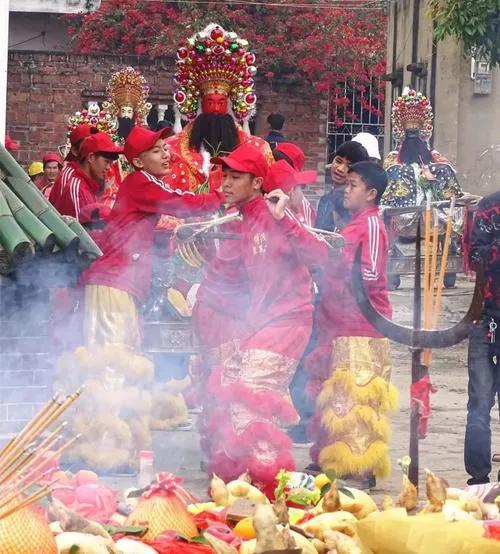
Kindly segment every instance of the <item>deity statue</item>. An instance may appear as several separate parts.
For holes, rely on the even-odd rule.
[[[257,71],[255,54],[250,51],[248,41],[239,37],[236,33],[227,31],[217,24],[213,23],[183,42],[177,51],[177,72],[175,78],[178,87],[174,94],[174,100],[177,108],[176,135],[169,139],[169,145],[173,155],[172,170],[166,180],[171,187],[196,192],[219,186],[222,172],[213,168],[210,160],[213,156],[226,154],[242,143],[249,142],[263,151],[269,163],[273,162],[271,150],[263,139],[250,135],[248,121],[255,115],[256,98],[254,77]],[[180,121],[181,117],[189,123],[182,129]]]

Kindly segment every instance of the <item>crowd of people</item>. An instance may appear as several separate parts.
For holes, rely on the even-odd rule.
[[[391,318],[388,275],[389,234],[380,215],[380,205],[399,207],[420,205],[430,193],[435,201],[462,194],[450,162],[428,147],[430,113],[427,99],[410,90],[400,103],[394,123],[399,143],[383,168],[376,137],[364,132],[338,147],[330,164],[332,188],[322,196],[316,212],[307,197],[307,186],[317,181],[317,172],[304,170],[307,158],[299,146],[284,138],[284,116],[275,112],[268,117],[270,132],[265,139],[250,134],[245,126],[254,109],[252,70],[254,58],[232,34],[230,39],[243,50],[240,57],[228,57],[214,65],[208,54],[189,57],[189,49],[196,49],[197,35],[179,50],[179,89],[174,95],[179,112],[190,120],[174,134],[169,124],[151,128],[135,119],[122,145],[91,124],[79,123],[69,133],[70,149],[65,161],[52,152],[28,167],[36,186],[63,215],[75,217],[90,230],[104,254],[82,273],[80,283],[85,291],[85,346],[119,345],[136,353],[142,350],[139,306],[146,300],[151,286],[155,231],[161,216],[177,218],[240,214],[219,229],[233,237],[219,242],[203,270],[191,319],[201,347],[202,369],[195,377],[201,396],[200,432],[206,468],[228,481],[247,471],[264,490],[273,486],[279,469],[294,469],[292,442],[312,442],[310,471],[328,470],[359,481],[362,488],[371,488],[390,472],[388,413],[397,407],[397,392],[390,382],[391,358],[389,341],[361,314],[352,289],[352,271],[356,254],[360,248],[362,280],[373,306],[386,318]],[[471,262],[486,269],[488,284],[484,318],[471,337],[469,416],[466,441],[466,465],[473,484],[487,481],[491,467],[488,447],[489,415],[494,400],[498,358],[495,331],[499,316],[498,271],[498,193],[483,203],[472,235]],[[227,33],[217,25],[203,31],[203,43],[222,44]],[[109,177],[124,158],[129,166],[110,195]],[[408,232],[414,220],[402,219],[399,232]],[[234,95],[244,79],[246,96]],[[340,250],[330,240],[333,236],[344,244]]]

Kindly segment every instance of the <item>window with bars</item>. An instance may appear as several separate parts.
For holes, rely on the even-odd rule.
[[[352,139],[357,134],[361,132],[371,133],[378,138],[380,153],[383,158],[384,134],[384,95],[385,83],[377,77],[368,85],[360,85],[355,82],[338,85],[332,90],[329,105],[327,128],[327,162],[330,163],[333,158],[335,152],[341,144]],[[330,172],[326,170],[326,183],[328,187],[331,183]]]

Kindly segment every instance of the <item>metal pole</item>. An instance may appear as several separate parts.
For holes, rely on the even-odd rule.
[[[6,111],[7,89],[8,50],[9,24],[9,0],[4,0],[0,2],[0,140],[3,144],[5,141],[6,127]]]
[[[411,460],[411,464],[409,470],[409,479],[418,489],[419,473],[419,429],[420,412],[418,404],[410,406],[410,436],[409,453]],[[421,310],[422,306],[421,297],[421,222],[419,218],[416,239],[415,266],[414,289],[414,303],[413,326],[414,330],[421,330]],[[412,384],[418,382],[422,375],[421,357],[422,347],[415,345],[412,348],[412,355],[411,378]]]

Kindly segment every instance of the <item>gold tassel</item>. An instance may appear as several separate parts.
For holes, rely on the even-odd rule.
[[[399,395],[397,390],[392,384],[388,383],[381,377],[374,377],[367,385],[360,386],[356,384],[354,375],[351,371],[341,370],[336,370],[330,378],[324,384],[317,400],[317,404],[320,409],[327,409],[338,394],[338,389],[341,388],[352,398],[353,402],[365,405],[372,405],[376,406],[379,412],[386,412],[398,410],[399,400]]]
[[[351,429],[359,427],[360,424],[366,426],[375,437],[387,443],[390,437],[390,429],[388,419],[384,416],[379,416],[373,408],[366,406],[356,406],[352,408],[350,412],[343,417],[339,417],[331,408],[327,409],[324,413],[321,420],[322,426],[329,430],[330,436],[335,436]]]
[[[360,455],[354,454],[349,445],[344,442],[337,442],[322,449],[319,456],[319,461],[320,465],[324,471],[331,469],[340,477],[347,475],[361,475],[371,470],[375,476],[379,478],[385,478],[389,476],[391,471],[391,464],[388,452],[388,445],[381,441],[375,441],[369,447],[364,454]]]

